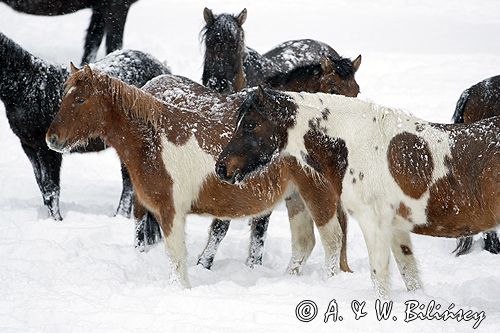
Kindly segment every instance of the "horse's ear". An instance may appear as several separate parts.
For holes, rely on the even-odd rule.
[[[263,86],[259,84],[256,91],[256,94],[259,102],[262,103],[265,101],[265,92]]]
[[[245,7],[237,17],[236,19],[240,27],[241,26],[242,26],[246,20],[247,16],[247,10]]]
[[[205,22],[208,24],[210,24],[214,21],[214,17],[213,13],[209,8],[205,7],[203,13]]]
[[[325,73],[329,73],[334,71],[334,67],[332,62],[331,59],[324,55],[322,55],[320,59],[320,64],[323,72]]]
[[[93,80],[93,74],[92,70],[89,65],[85,64],[87,65],[84,65],[84,72],[86,76],[92,80]]]
[[[362,58],[361,55],[357,55],[359,56],[352,62],[355,73],[358,70],[361,63]]]
[[[72,63],[74,62],[70,62],[70,66],[71,74],[73,74],[77,72],[78,71],[80,70]]]

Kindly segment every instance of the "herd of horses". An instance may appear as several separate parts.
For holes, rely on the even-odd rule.
[[[291,230],[292,254],[287,271],[299,275],[315,244],[314,224],[318,230],[324,250],[327,274],[334,275],[340,270],[350,272],[346,249],[348,214],[359,220],[368,250],[371,273],[377,296],[388,297],[389,257],[391,250],[408,291],[422,288],[409,233],[458,238],[457,255],[468,253],[472,244],[472,235],[485,231],[484,246],[491,253],[500,253],[500,243],[494,230],[500,221],[500,77],[485,80],[464,91],[458,102],[453,119],[456,124],[434,124],[395,110],[357,99],[359,88],[354,76],[361,63],[361,55],[352,60],[342,57],[327,44],[309,39],[286,41],[263,55],[245,45],[243,26],[247,16],[246,9],[237,15],[215,14],[206,7],[203,12],[205,53],[202,85],[184,77],[172,75],[168,67],[150,55],[135,50],[117,50],[90,65],[105,30],[108,40],[120,40],[119,44],[107,43],[108,51],[120,47],[126,14],[133,1],[123,1],[118,22],[125,7],[123,24],[116,34],[104,22],[119,1],[102,1],[96,8],[93,1],[71,1],[65,7],[52,0],[50,8],[20,6],[23,1],[2,1],[23,12],[49,15],[62,14],[91,6],[94,10],[86,42],[82,69],[71,64],[69,71],[33,56],[0,32],[0,98],[5,106],[9,123],[30,161],[45,204],[54,220],[62,220],[59,208],[59,175],[63,153],[98,151],[110,146],[116,150],[122,163],[123,190],[117,213],[126,216],[133,214],[136,223],[135,246],[142,252],[163,238],[172,268],[172,280],[179,285],[189,287],[184,229],[187,215],[192,213],[213,216],[207,244],[197,263],[211,269],[218,246],[228,231],[230,219],[245,217],[251,218],[250,246],[247,263],[250,267],[262,264],[263,248],[270,215],[278,202],[285,201]],[[99,37],[99,43],[88,40]]]

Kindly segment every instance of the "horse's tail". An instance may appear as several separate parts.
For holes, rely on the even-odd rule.
[[[465,106],[468,100],[470,93],[469,89],[466,89],[461,95],[458,101],[457,102],[455,111],[451,120],[455,123],[463,123],[464,121],[464,114]]]
[[[337,208],[337,214],[340,225],[343,232],[342,241],[341,251],[340,256],[340,269],[345,272],[352,272],[348,264],[347,257],[347,229],[348,219],[340,203],[340,201]]]
[[[457,245],[455,249],[452,253],[455,253],[456,257],[461,255],[466,254],[470,251],[472,244],[473,240],[473,236],[468,236],[466,237],[462,237],[457,240]]]

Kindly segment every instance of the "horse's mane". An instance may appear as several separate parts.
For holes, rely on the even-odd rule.
[[[97,76],[97,82],[102,85],[104,85],[102,92],[104,93],[108,92],[113,104],[118,106],[124,111],[125,115],[133,119],[137,119],[150,124],[157,130],[159,129],[164,115],[163,111],[166,109],[166,105],[152,95],[132,85],[129,85],[124,82],[109,76],[103,73],[98,73],[94,72]]]
[[[271,85],[283,84],[288,82],[294,78],[299,77],[308,77],[320,75],[322,72],[321,64],[318,62],[308,64],[297,67],[283,73],[278,73],[266,79],[266,82]],[[349,79],[354,77],[355,71],[352,61],[348,58],[338,57],[333,57],[329,55],[327,56],[335,67],[335,72],[343,79]]]

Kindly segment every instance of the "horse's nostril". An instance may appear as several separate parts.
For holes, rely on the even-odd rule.
[[[219,177],[220,178],[224,180],[227,178],[227,169],[225,165],[226,164],[221,163],[219,164],[218,164],[216,168],[216,172]]]
[[[57,134],[52,134],[49,139],[49,142],[54,145],[57,144],[58,140],[58,138]]]

